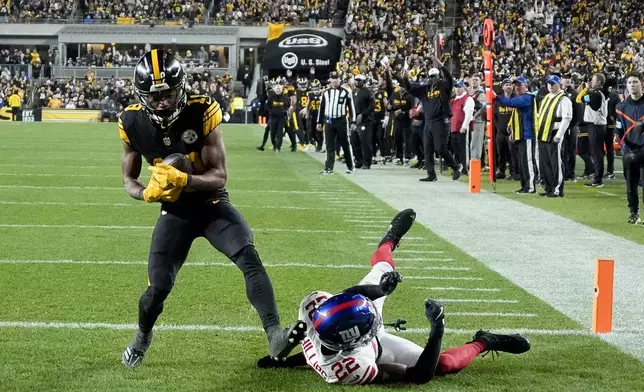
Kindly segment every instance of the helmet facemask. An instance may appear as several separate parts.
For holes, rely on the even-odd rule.
[[[165,127],[169,126],[177,119],[181,112],[185,108],[187,101],[186,78],[184,74],[181,80],[176,86],[170,86],[166,83],[152,85],[149,92],[137,88],[136,93],[144,109],[152,121]],[[158,108],[163,104],[163,100],[169,103],[160,109]]]

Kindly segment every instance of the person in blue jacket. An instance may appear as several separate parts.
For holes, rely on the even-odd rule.
[[[529,83],[528,79],[523,76],[520,76],[513,79],[516,95],[512,97],[498,96],[494,94],[496,102],[502,106],[514,108],[509,125],[511,132],[511,138],[516,143],[518,150],[519,172],[521,184],[521,188],[514,192],[518,194],[536,194],[537,173],[536,144],[535,138],[536,120],[537,111],[536,106],[536,97],[528,91]]]
[[[617,122],[616,125],[617,136],[621,138],[622,154],[624,173],[626,180],[626,189],[628,204],[630,211],[629,224],[640,224],[639,211],[638,187],[641,177],[641,171],[644,166],[644,102],[643,89],[644,77],[639,73],[633,73],[627,74],[627,89],[629,94],[628,98],[616,105]]]

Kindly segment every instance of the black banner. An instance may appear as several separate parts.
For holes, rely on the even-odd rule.
[[[17,117],[17,121],[28,122],[38,122],[42,121],[42,111],[39,107],[35,109],[23,109],[18,112]]]
[[[315,68],[317,77],[321,77],[334,70],[340,58],[342,46],[341,38],[332,34],[317,30],[303,29],[299,30],[286,31],[280,36],[267,42],[263,58],[262,65],[265,75],[282,74],[287,70],[300,75],[309,74],[311,67]]]
[[[15,112],[16,121],[29,122],[40,122],[42,119],[42,112],[40,108],[35,109],[17,109],[16,114]],[[13,116],[14,114],[12,108],[8,107],[2,107],[0,110],[0,120],[12,121]]]

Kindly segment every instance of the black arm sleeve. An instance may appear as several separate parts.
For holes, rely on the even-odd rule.
[[[443,66],[440,70],[442,72],[443,76],[444,88],[444,92],[448,97],[451,96],[453,90],[454,84],[454,79],[453,77],[447,68],[447,67]]]
[[[362,295],[373,301],[386,295],[380,289],[379,285],[358,285],[346,289],[344,292]]]
[[[410,383],[423,384],[431,381],[435,373],[441,350],[442,338],[444,331],[444,325],[432,326],[428,341],[416,364],[413,367],[407,368],[405,375],[405,380]]]
[[[590,106],[592,110],[596,111],[600,109],[601,108],[602,100],[602,96],[601,92],[597,91],[593,91],[588,94],[588,95],[590,99],[589,106]]]

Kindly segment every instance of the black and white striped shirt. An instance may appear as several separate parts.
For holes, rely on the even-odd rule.
[[[348,118],[351,124],[356,122],[356,113],[352,94],[350,90],[343,86],[336,88],[329,88],[324,91],[322,96],[320,108],[317,121],[320,124],[324,123],[327,118],[336,119],[347,118],[347,110],[350,112]]]

